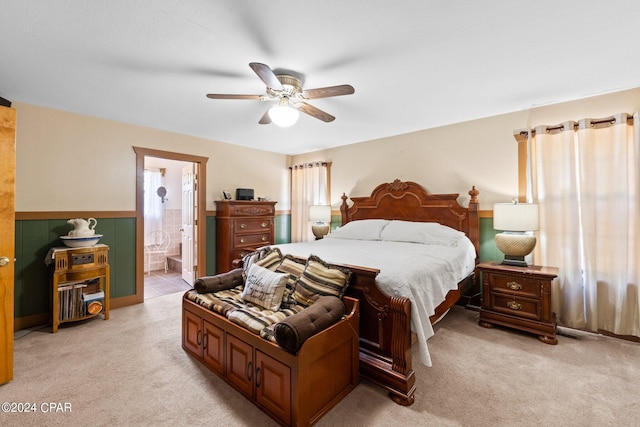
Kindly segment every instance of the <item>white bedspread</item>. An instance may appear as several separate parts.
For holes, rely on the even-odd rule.
[[[427,340],[435,334],[428,317],[434,314],[436,307],[442,302],[449,291],[457,288],[458,282],[473,272],[475,265],[475,250],[473,244],[466,238],[462,239],[456,247],[452,247],[390,241],[373,241],[334,239],[326,238],[318,241],[275,245],[284,253],[306,258],[313,253],[328,262],[375,268],[381,270],[376,280],[380,289],[391,296],[401,296],[409,298],[411,302],[411,327],[413,332],[417,334],[419,349],[419,361],[426,366],[431,366],[431,360],[427,346]]]

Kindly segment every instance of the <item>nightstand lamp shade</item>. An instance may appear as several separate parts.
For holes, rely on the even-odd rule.
[[[331,206],[321,205],[310,205],[309,208],[309,214],[308,218],[310,222],[313,222],[312,227],[312,231],[316,239],[320,239],[324,237],[328,233],[330,229],[331,213]]]
[[[502,263],[508,265],[527,267],[527,263],[523,258],[532,252],[536,244],[536,240],[535,236],[525,234],[525,232],[538,230],[538,204],[514,203],[500,203],[494,205],[493,217],[494,225],[494,229],[504,231],[495,235],[495,241],[498,248],[505,256]]]

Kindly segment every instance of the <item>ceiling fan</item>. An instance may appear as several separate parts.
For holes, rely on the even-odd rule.
[[[335,117],[305,102],[307,100],[353,94],[355,90],[351,85],[342,85],[304,90],[302,88],[302,79],[287,73],[277,74],[268,66],[261,63],[253,62],[248,65],[266,85],[266,95],[213,94],[206,94],[209,99],[237,99],[246,100],[277,101],[277,104],[269,108],[258,122],[262,124],[274,123],[280,126],[290,126],[296,122],[300,111],[325,122],[334,121]]]

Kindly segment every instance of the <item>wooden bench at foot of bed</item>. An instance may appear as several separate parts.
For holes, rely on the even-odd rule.
[[[347,297],[343,298],[346,310],[343,318],[328,328],[307,339],[296,354],[292,354],[216,313],[183,297],[182,347],[209,369],[227,382],[258,407],[282,425],[307,426],[316,422],[359,384],[359,300]],[[216,420],[212,418],[211,423],[216,425]]]

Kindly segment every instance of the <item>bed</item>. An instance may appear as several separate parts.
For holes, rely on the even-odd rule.
[[[397,180],[377,186],[368,197],[352,197],[350,207],[346,195],[342,195],[341,214],[341,227],[320,241],[276,245],[282,253],[304,258],[314,254],[326,261],[348,266],[354,273],[346,294],[360,299],[361,305],[360,334],[360,371],[362,376],[388,390],[392,399],[398,404],[409,405],[414,402],[415,380],[411,354],[412,330],[419,347],[419,362],[431,366],[426,340],[433,335],[432,324],[444,315],[474,284],[474,273],[479,251],[479,237],[478,192],[474,187],[469,191],[470,201],[466,208],[458,203],[459,194],[432,194],[416,183]],[[435,232],[438,240],[442,234],[442,242],[431,246],[430,236],[426,245],[407,242],[406,234],[420,234],[422,228],[431,228],[439,225],[445,226]],[[392,241],[380,241],[370,229],[377,223],[383,236],[389,229],[389,224],[395,224]],[[448,233],[463,235],[458,244],[447,244],[451,239]],[[351,228],[351,238],[340,238],[341,231]],[[425,293],[418,288],[431,287],[436,290]],[[438,260],[434,268],[427,259]],[[449,253],[454,255],[451,262]],[[359,226],[361,230],[352,231]]]

